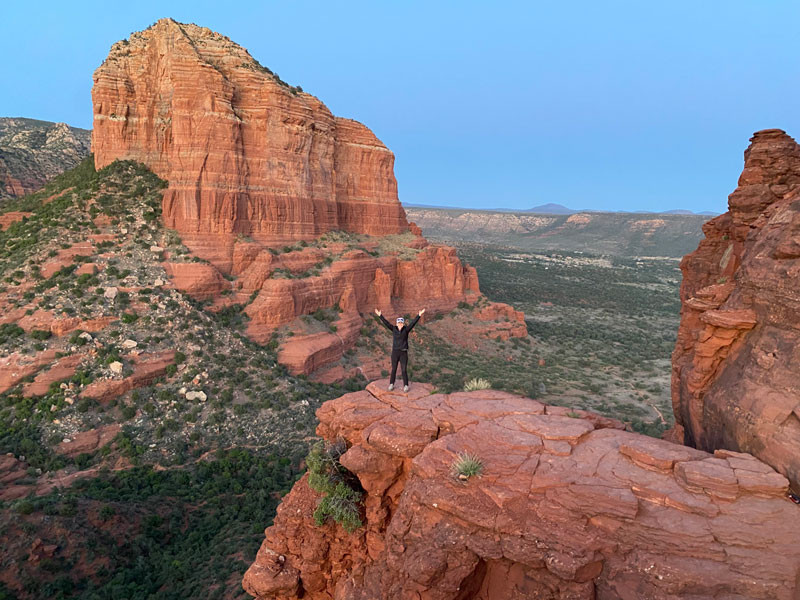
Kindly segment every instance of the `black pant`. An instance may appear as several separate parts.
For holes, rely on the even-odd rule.
[[[390,385],[395,383],[398,361],[400,365],[402,377],[403,378],[404,386],[408,385],[407,365],[408,361],[408,350],[393,350],[391,354],[391,368]]]

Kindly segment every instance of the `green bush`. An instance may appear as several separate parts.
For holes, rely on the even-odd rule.
[[[363,526],[360,516],[362,494],[345,484],[340,482],[320,502],[313,515],[316,525],[320,526],[330,517],[344,528],[347,532],[351,533]]]
[[[328,444],[321,441],[314,445],[306,458],[308,469],[308,483],[311,488],[324,495],[314,513],[315,523],[320,527],[330,516],[348,532],[353,532],[363,525],[360,516],[363,493],[356,477],[338,461],[347,449],[345,441],[339,441]]]
[[[139,316],[135,313],[126,313],[128,312],[122,314],[121,321],[126,324],[131,324],[135,322],[139,319]]]

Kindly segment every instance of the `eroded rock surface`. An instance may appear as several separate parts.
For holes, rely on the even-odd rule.
[[[621,422],[574,413],[504,392],[489,390],[439,395],[427,384],[413,384],[409,394],[386,391],[386,379],[324,404],[317,412],[320,422],[317,432],[327,440],[345,439],[349,447],[340,462],[357,476],[365,491],[364,527],[350,536],[332,522],[316,528],[312,515],[320,496],[302,478],[285,498],[242,585],[256,598],[349,599],[557,599],[796,598],[800,558],[798,508],[786,499],[788,480],[751,455],[725,451],[712,454],[625,431]],[[486,467],[483,476],[463,482],[452,476],[452,464],[461,451],[479,456]]]
[[[789,478],[795,489],[800,489],[800,365],[800,146],[781,130],[771,129],[755,133],[745,154],[745,165],[737,188],[729,197],[729,211],[704,225],[705,240],[680,263],[684,276],[681,288],[682,310],[677,342],[673,355],[672,395],[676,424],[675,439],[708,451],[723,448],[751,453]]]

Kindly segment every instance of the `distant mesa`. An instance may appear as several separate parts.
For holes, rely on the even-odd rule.
[[[720,213],[709,211],[694,212],[686,209],[674,209],[662,211],[640,210],[587,209],[572,209],[557,203],[547,203],[527,209],[478,207],[470,208],[428,204],[404,203],[405,207],[446,210],[479,211],[541,214],[562,215],[569,215],[579,213],[609,213],[630,214],[699,215],[714,216]]]

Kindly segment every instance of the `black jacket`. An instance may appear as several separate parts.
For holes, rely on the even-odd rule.
[[[408,351],[408,336],[413,328],[420,319],[419,315],[414,318],[409,324],[404,324],[404,326],[399,329],[384,318],[382,314],[379,317],[380,322],[393,333],[393,340],[392,351]]]

